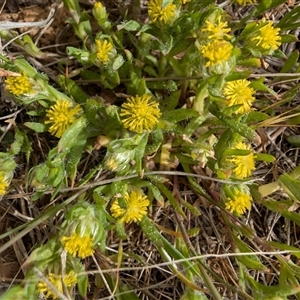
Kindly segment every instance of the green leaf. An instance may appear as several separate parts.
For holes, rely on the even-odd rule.
[[[101,97],[98,101],[98,99],[93,99],[89,98],[91,99],[87,99],[85,107],[85,112],[87,120],[97,127],[102,127],[104,121],[103,119],[105,118],[104,115],[102,120],[100,116],[101,115],[106,112],[105,111],[104,109],[104,105],[103,103],[104,101]]]
[[[287,174],[284,174],[279,177],[279,182],[281,185],[281,186],[285,191],[292,199],[297,201],[300,202],[300,181],[296,179],[293,178]]]
[[[66,161],[65,168],[68,176],[71,180],[73,186],[77,171],[77,167],[83,154],[86,143],[87,138],[86,136],[86,132],[82,132],[78,135],[77,139],[77,143],[72,147],[71,151],[67,153],[65,163]]]
[[[281,38],[281,43],[290,43],[297,42],[298,40],[296,36],[292,34],[285,34],[280,36]],[[300,23],[298,23],[298,27],[299,27]]]
[[[176,110],[164,112],[162,118],[169,121],[176,123],[180,121],[199,116],[199,114],[197,111],[190,109],[181,108]]]
[[[253,254],[253,255],[236,256],[236,259],[239,261],[248,268],[256,270],[266,270],[266,268],[261,262],[257,255]],[[242,241],[233,234],[232,237],[235,245],[239,250],[241,252],[252,252],[251,248],[244,242]]]
[[[69,57],[71,56],[75,57],[77,61],[83,64],[87,64],[91,59],[90,54],[90,52],[82,50],[82,49],[77,48],[69,46],[66,49],[67,54]]]
[[[262,82],[258,80],[254,81],[252,81],[250,85],[250,87],[254,88],[256,90],[262,91],[266,91],[273,95],[273,96],[278,97],[277,93],[273,90],[267,86]]]
[[[257,153],[255,156],[255,161],[263,161],[269,163],[271,163],[275,161],[276,159],[275,157],[269,154],[261,153]]]
[[[42,123],[32,122],[25,122],[24,125],[29,128],[33,130],[38,133],[46,132],[48,127],[48,126]]]
[[[155,181],[156,182],[153,182],[158,188],[162,194],[166,196],[170,203],[178,214],[179,214],[184,218],[186,218],[186,216],[179,204],[178,202],[171,192],[167,189],[165,185],[159,182]]]
[[[216,106],[217,105],[211,105],[210,108],[210,112],[214,115],[227,126],[237,133],[251,141],[255,140],[256,139],[256,135],[254,130],[247,125],[242,123],[238,122],[232,118],[224,115]]]
[[[285,2],[285,0],[262,0],[258,6],[257,5],[255,13],[254,15],[256,16],[261,14],[268,10],[269,10]]]
[[[263,205],[264,205],[268,208],[274,212],[278,212],[279,213],[284,217],[294,222],[299,226],[300,226],[300,222],[299,215],[298,213],[290,212],[288,211],[291,206],[292,206],[292,202],[291,200],[285,201],[264,200],[262,200],[262,201]]]
[[[291,254],[297,256],[295,257],[300,258],[300,252],[299,248],[287,245],[288,244],[285,244],[273,241],[265,241],[266,243],[275,248],[283,251],[287,250],[288,251],[292,251]]]
[[[252,111],[247,114],[246,122],[247,124],[256,123],[260,121],[263,121],[271,117],[268,114],[257,111]]]
[[[165,98],[163,105],[165,105],[165,109],[166,111],[170,111],[174,110],[177,105],[180,98],[181,92],[179,89],[178,91],[172,92],[170,96],[167,98]]]
[[[241,79],[245,79],[249,78],[249,77],[253,72],[249,70],[245,71],[239,72],[233,72],[229,75],[225,77],[225,79],[228,83],[228,81],[232,81]]]
[[[288,142],[292,145],[296,147],[300,147],[300,135],[291,135],[286,138]],[[300,120],[300,117],[299,118]]]
[[[119,31],[123,29],[127,31],[138,31],[141,27],[140,23],[137,22],[133,20],[131,20],[129,21],[124,23],[120,25],[117,25],[117,30],[119,30]]]
[[[179,42],[173,46],[172,50],[169,52],[168,56],[173,57],[178,54],[184,51],[187,51],[190,46],[194,44],[195,40],[194,38],[190,38],[188,39],[184,39]]]
[[[76,102],[81,103],[85,103],[87,99],[89,99],[90,98],[88,94],[83,91],[74,81],[67,77],[63,75],[59,75],[57,79],[58,84],[72,97],[73,97]]]
[[[277,27],[282,28],[280,29],[284,31],[286,30],[295,24],[296,27],[294,29],[298,28],[300,26],[296,24],[300,17],[300,8],[299,6],[295,6],[292,10],[284,15],[281,19],[277,25]]]
[[[261,60],[258,58],[253,57],[253,58],[244,59],[236,61],[238,62],[236,63],[240,66],[248,67],[257,68],[261,67]],[[229,80],[234,80],[241,79],[237,77],[237,79],[231,79]],[[230,78],[231,78],[231,75],[227,76]],[[248,72],[251,74],[249,70]]]
[[[294,68],[298,61],[299,57],[299,51],[295,50],[290,54],[283,67],[281,68],[280,73],[287,73],[291,71]]]
[[[114,72],[118,70],[124,63],[125,62],[123,57],[122,55],[118,55],[113,62],[112,67],[112,69]]]
[[[73,145],[77,144],[77,137],[81,131],[85,128],[87,124],[87,119],[84,117],[86,116],[82,116],[72,124],[63,134],[59,141],[58,146],[58,152],[69,152]]]
[[[266,286],[262,284],[257,282],[254,278],[249,275],[245,274],[247,282],[252,292],[252,295],[253,299],[275,300],[282,300],[287,299],[286,296],[294,295],[300,291],[300,287],[297,285],[298,286],[293,285],[275,286]]]

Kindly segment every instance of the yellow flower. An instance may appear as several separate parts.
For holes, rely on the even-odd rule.
[[[182,4],[185,4],[191,1],[192,0],[181,0]]]
[[[225,208],[231,212],[234,213],[238,213],[236,214],[240,215],[246,212],[245,211],[250,209],[251,207],[252,197],[248,194],[242,192],[238,190],[235,190],[233,194],[233,199],[229,197],[227,197],[227,200],[225,204]]]
[[[160,21],[164,23],[165,24],[169,22],[175,15],[175,11],[176,7],[173,3],[168,3],[166,6],[162,7],[162,0],[151,0],[148,4],[148,13],[150,18],[153,22]]]
[[[3,172],[0,172],[0,195],[4,195],[9,184],[8,183],[6,179],[5,180],[5,175],[7,175]]]
[[[158,122],[159,117],[160,119],[161,113],[159,108],[159,104],[156,101],[152,100],[152,96],[144,94],[143,96],[137,96],[128,98],[126,102],[122,104],[121,109],[120,116],[123,117],[122,122],[124,127],[134,132],[141,133],[145,130],[150,132]]]
[[[81,111],[79,104],[72,108],[71,106],[72,104],[70,101],[66,100],[57,100],[56,104],[52,106],[51,107],[51,108],[47,110],[46,117],[49,119],[45,121],[45,124],[51,124],[49,131],[51,134],[59,138],[60,138],[65,131],[76,121],[76,117]]]
[[[223,92],[224,95],[228,101],[228,106],[239,105],[237,104],[243,105],[237,109],[235,113],[244,114],[250,111],[252,103],[255,99],[252,95],[253,95],[255,91],[250,87],[249,86],[250,82],[244,79],[240,80],[238,80],[227,82]]]
[[[75,257],[77,256],[81,258],[84,258],[90,256],[94,253],[93,244],[93,240],[91,237],[87,236],[81,236],[75,233],[73,233],[70,237],[64,236],[61,240],[64,245],[65,250],[70,254]]]
[[[258,1],[256,0],[235,0],[238,4],[244,6],[248,4],[249,3],[250,4],[254,4]]]
[[[70,271],[67,275],[63,276],[59,276],[52,273],[50,273],[47,277],[47,278],[52,284],[60,293],[64,294],[63,290],[64,290],[63,286],[64,286],[69,290],[75,285],[77,281],[77,277],[74,271]],[[44,293],[46,297],[47,298],[58,299],[58,296],[56,292],[52,290],[50,286],[43,282],[39,282],[37,286],[38,289],[40,293]]]
[[[124,197],[125,207],[121,207],[119,203],[118,199],[115,199],[110,209],[111,213],[114,218],[118,218],[121,217],[119,221],[127,223],[132,221],[135,222],[141,221],[143,217],[147,214],[147,207],[148,207],[150,203],[148,199],[147,200],[147,196],[143,195],[141,191],[133,191],[129,193],[127,191]]]
[[[207,67],[216,65],[221,63],[227,61],[230,57],[233,47],[229,42],[222,40],[213,40],[212,42],[207,45],[203,45],[201,48],[201,52],[203,56],[207,59],[207,61],[205,65]]]
[[[8,76],[6,80],[5,79],[6,89],[14,95],[17,96],[21,95],[28,94],[32,93],[33,89],[33,87],[30,81],[30,80],[26,74],[22,74],[21,76]]]
[[[221,21],[221,16],[219,16],[216,21],[216,24],[211,22],[208,20],[205,21],[205,25],[206,25],[202,30],[202,32],[208,32],[209,35],[208,36],[209,39],[213,39],[220,40],[224,38],[224,37],[229,38],[230,38],[230,35],[227,33],[230,32],[230,28],[228,28],[228,24],[226,21],[224,22]]]
[[[255,168],[254,153],[251,151],[249,154],[245,155],[238,155],[231,158],[227,160],[235,165],[233,172],[237,178],[245,178],[251,176],[252,172]],[[250,146],[242,142],[238,142],[234,147],[234,149],[247,150],[251,150]]]
[[[112,43],[111,43],[106,40],[98,40],[94,41],[96,42],[97,53],[97,57],[100,61],[104,63],[108,61],[109,61],[109,56],[113,49],[113,47]]]
[[[94,5],[94,9],[101,10],[103,9],[103,4],[100,2],[96,2]]]
[[[265,25],[259,29],[259,34],[255,37],[252,38],[251,41],[256,42],[256,46],[259,46],[267,50],[274,50],[278,49],[281,44],[281,38],[279,35],[280,29],[278,28],[274,28],[273,25],[273,21],[267,21]]]

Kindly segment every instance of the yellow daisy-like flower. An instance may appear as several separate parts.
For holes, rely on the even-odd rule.
[[[7,175],[3,172],[0,172],[0,195],[4,195],[9,184],[8,183],[6,179],[5,180],[5,175]]]
[[[219,16],[216,21],[216,24],[215,22],[213,23],[208,20],[205,21],[205,27],[200,31],[209,33],[208,38],[213,39],[220,40],[226,37],[226,38],[230,38],[230,35],[227,33],[230,32],[230,28],[228,28],[228,24],[226,21],[224,22],[221,21],[221,16]]]
[[[171,21],[171,20],[175,15],[175,11],[176,7],[177,6],[172,3],[168,3],[166,6],[162,7],[163,1],[161,0],[151,0],[148,4],[148,13],[150,18],[153,22],[160,21],[165,24]]]
[[[274,50],[278,49],[281,44],[281,38],[279,35],[280,29],[278,28],[274,28],[273,23],[273,21],[267,21],[265,25],[259,29],[259,34],[250,40],[256,43],[255,45],[264,49],[269,50]]]
[[[221,63],[227,61],[230,57],[233,47],[229,42],[222,40],[213,40],[212,42],[206,45],[203,45],[200,50],[202,54],[207,60],[206,64],[204,65],[207,67],[216,65]]]
[[[238,80],[227,82],[223,92],[224,95],[228,101],[228,106],[239,105],[237,104],[243,105],[237,109],[235,113],[244,114],[250,111],[251,109],[252,104],[255,99],[253,95],[255,91],[250,87],[249,86],[250,82],[244,79],[240,80]]]
[[[254,161],[255,156],[253,152],[250,153],[246,155],[239,155],[235,156],[232,158],[228,159],[228,161],[233,163],[235,166],[233,170],[234,175],[238,178],[242,179],[251,176],[253,170],[255,170],[255,159]],[[234,147],[234,149],[248,150],[252,150],[250,146],[242,142],[238,142]]]
[[[51,134],[59,138],[60,138],[65,131],[76,121],[76,117],[81,111],[80,105],[76,105],[76,106],[72,108],[72,104],[70,101],[66,100],[57,100],[56,104],[52,106],[51,107],[51,108],[47,110],[46,117],[49,119],[45,121],[45,124],[51,124],[49,131]]]
[[[70,271],[67,275],[63,276],[59,276],[52,273],[50,273],[47,277],[47,278],[52,284],[60,293],[64,294],[63,290],[63,284],[69,291],[77,282],[77,277],[74,271]],[[37,286],[38,289],[40,293],[44,293],[46,298],[58,299],[58,296],[56,292],[52,290],[50,286],[49,286],[44,282],[39,282]]]
[[[240,215],[245,213],[245,211],[250,209],[251,207],[252,197],[249,195],[238,190],[236,190],[233,195],[234,199],[233,199],[229,197],[226,199],[225,208],[231,212]]]
[[[21,76],[8,76],[6,80],[5,79],[6,88],[9,92],[16,96],[33,93],[31,92],[33,91],[33,87],[30,81],[30,80],[26,74],[22,74]]]
[[[122,104],[121,109],[120,116],[123,117],[122,120],[124,127],[134,132],[141,133],[145,130],[150,132],[154,128],[158,121],[161,115],[158,102],[152,100],[152,95],[146,95],[141,96],[137,96],[128,98],[126,102]]]
[[[141,191],[133,191],[129,193],[127,191],[124,197],[124,199],[126,207],[121,207],[119,203],[118,199],[115,199],[110,209],[111,213],[114,218],[118,218],[121,217],[119,221],[127,223],[132,221],[135,222],[141,221],[143,217],[147,214],[147,207],[149,206],[150,202],[144,194],[143,195]]]
[[[236,1],[239,5],[246,6],[248,4],[256,4],[257,2],[257,0],[235,0],[235,3]]]
[[[73,233],[70,237],[64,236],[61,240],[63,244],[66,251],[73,256],[76,257],[84,258],[90,256],[94,253],[93,244],[93,239],[89,236],[81,236],[75,233]]]
[[[109,59],[109,58],[111,51],[112,53],[113,47],[112,43],[111,43],[106,40],[97,40],[95,41],[96,43],[97,53],[97,57],[100,61],[104,63],[110,60]]]

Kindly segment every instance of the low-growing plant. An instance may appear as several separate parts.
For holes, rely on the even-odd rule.
[[[297,28],[300,10],[297,6],[277,22],[266,18],[267,13],[286,1],[227,1],[227,5],[217,5],[215,1],[177,0],[150,0],[145,10],[139,1],[133,1],[120,20],[114,21],[103,3],[95,1],[92,11],[84,11],[77,0],[64,0],[63,4],[70,14],[68,21],[80,44],[66,47],[69,73],[50,80],[47,74],[39,72],[25,57],[41,54],[28,35],[18,37],[14,32],[1,32],[2,38],[13,39],[27,54],[13,59],[1,54],[1,68],[9,72],[4,87],[22,109],[25,121],[11,121],[14,137],[3,131],[3,150],[0,154],[0,194],[6,197],[14,192],[19,157],[24,157],[29,167],[23,186],[30,192],[30,202],[47,201],[47,207],[37,218],[2,235],[18,233],[0,248],[2,252],[35,228],[50,227],[49,234],[35,245],[24,265],[25,278],[21,283],[10,288],[0,299],[36,299],[40,296],[51,299],[88,299],[88,294],[95,289],[104,289],[100,299],[159,299],[152,294],[151,283],[143,282],[139,286],[126,279],[129,262],[134,261],[145,273],[152,265],[151,259],[138,248],[151,245],[157,252],[157,266],[181,282],[180,293],[172,295],[174,299],[222,299],[226,293],[234,299],[288,299],[292,295],[300,300],[299,277],[299,251],[295,245],[271,241],[259,236],[247,221],[254,204],[275,212],[299,226],[299,220],[292,208],[300,202],[298,166],[290,174],[284,173],[272,185],[264,183],[256,171],[258,165],[270,166],[275,160],[274,156],[256,151],[261,141],[257,132],[264,127],[295,118],[299,115],[278,115],[271,103],[278,99],[288,102],[295,97],[298,88],[297,75],[293,74],[294,88],[282,94],[274,83],[279,82],[278,76],[266,81],[266,74],[261,74],[266,58],[276,58],[285,62],[280,72],[285,74],[291,71],[300,56],[293,52],[288,58],[282,49],[283,44],[298,41],[291,31]],[[233,270],[231,282],[208,264],[208,257],[192,241],[202,230],[194,220],[203,217],[200,204],[216,208],[217,218],[224,228],[218,233],[226,237],[228,248],[221,250]],[[42,158],[31,160],[34,153],[30,138],[33,133],[47,141]],[[268,273],[270,259],[278,275],[278,282],[268,285],[256,272]],[[144,244],[136,245],[136,252],[128,250],[127,243],[137,231]],[[227,7],[247,10],[246,17],[234,19]],[[289,196],[284,200],[273,199],[270,194],[281,187]],[[58,63],[58,70],[63,74],[67,66]],[[174,218],[175,228],[168,228],[168,221]],[[117,243],[113,248],[108,242],[113,240]],[[189,198],[183,191],[189,189]],[[95,292],[93,299],[100,298]]]

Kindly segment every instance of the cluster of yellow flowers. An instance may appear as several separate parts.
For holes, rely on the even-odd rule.
[[[261,22],[256,25],[257,29],[257,31],[255,27],[254,30],[255,33],[254,36],[250,37],[250,42],[253,42],[256,47],[261,50],[269,51],[273,51],[277,49],[278,49],[281,44],[281,38],[279,34],[280,30],[279,28],[274,28],[273,23],[274,25],[273,21],[265,21],[265,19],[264,18]]]
[[[252,196],[247,193],[241,191],[237,189],[235,189],[233,193],[232,197],[227,197],[225,204],[225,208],[229,211],[238,215],[244,214],[247,211],[245,210],[250,210],[252,201]]]
[[[228,34],[230,30],[226,21],[222,21],[220,15],[216,20],[216,22],[212,22],[208,20],[205,21],[205,25],[200,32],[207,35],[207,42],[201,46],[200,51],[203,56],[206,60],[206,67],[217,65],[223,62],[225,62],[230,58],[233,47],[231,43],[225,39],[230,39],[231,36]]]
[[[242,80],[238,80],[227,82],[224,88],[223,93],[227,101],[227,106],[241,105],[235,112],[240,114],[244,114],[250,111],[251,109],[252,103],[253,103],[255,99],[253,96],[254,92],[255,92],[253,88],[249,87],[250,83],[250,82],[244,79],[240,79]]]
[[[26,74],[20,74],[20,76],[8,76],[6,80],[5,79],[6,88],[9,92],[16,96],[25,95],[27,95],[33,92],[33,86],[29,78]]]
[[[64,294],[64,288],[66,288],[70,291],[75,285],[77,282],[77,277],[74,271],[70,271],[69,273],[63,276],[61,276],[51,273],[46,277],[47,279],[54,287],[59,293]],[[44,294],[46,298],[50,298],[50,297],[55,300],[56,299],[60,299],[60,298],[56,291],[53,290],[47,283],[43,282],[39,282],[37,286],[39,292]]]
[[[59,138],[60,138],[65,131],[76,121],[76,117],[78,116],[81,111],[80,105],[76,105],[76,106],[72,108],[72,104],[70,101],[66,100],[57,100],[57,102],[48,109],[46,115],[47,119],[44,124],[50,124],[49,132],[55,136]]]
[[[96,40],[96,49],[97,58],[98,58],[100,62],[104,63],[108,62],[110,58],[110,55],[114,49],[113,44],[106,40]]]
[[[175,15],[175,11],[176,7],[173,3],[169,3],[163,7],[163,1],[161,0],[150,0],[148,4],[148,13],[151,20],[151,21],[156,22],[161,22],[165,24],[169,23]]]
[[[89,236],[82,236],[74,232],[71,236],[63,236],[61,240],[63,244],[66,251],[71,255],[75,257],[79,257],[83,259],[87,257],[92,255],[94,253],[93,244],[93,239]]]
[[[127,223],[132,221],[135,222],[141,221],[143,217],[147,214],[147,208],[150,203],[146,196],[142,194],[143,193],[139,190],[135,191],[125,193],[124,198],[124,205],[120,204],[120,202],[117,197],[111,206],[110,210],[114,218],[119,218],[120,222],[124,222]]]
[[[122,122],[124,127],[134,132],[141,133],[145,130],[150,132],[154,128],[158,121],[161,115],[158,102],[154,101],[151,95],[145,95],[132,97],[128,98],[126,102],[122,104],[121,109],[120,115],[122,118]]]

